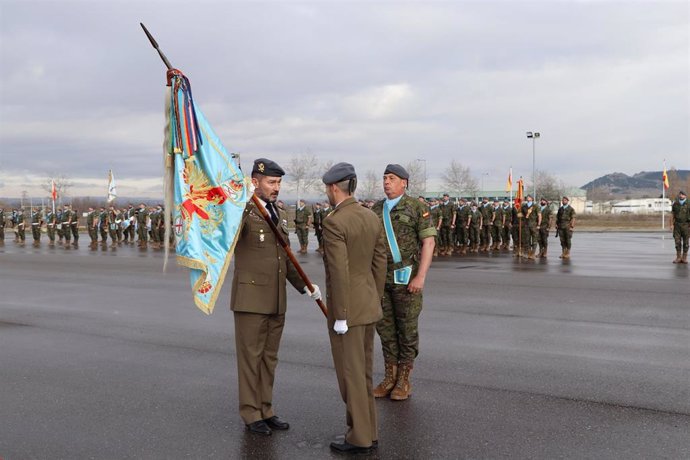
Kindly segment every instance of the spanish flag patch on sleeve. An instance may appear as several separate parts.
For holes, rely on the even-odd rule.
[[[424,213],[423,216],[425,218],[429,216],[430,214],[428,211]]]

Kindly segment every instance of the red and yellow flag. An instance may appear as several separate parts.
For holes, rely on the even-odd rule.
[[[505,191],[508,192],[512,191],[513,182],[512,181],[512,168],[510,168]]]
[[[517,194],[515,198],[515,206],[518,207],[520,206],[524,198],[524,182],[521,176],[517,184]]]
[[[670,186],[667,172],[665,164],[664,167],[662,178],[663,182],[663,186],[665,190],[668,190]]]

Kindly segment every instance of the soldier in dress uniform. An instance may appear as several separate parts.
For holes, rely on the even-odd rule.
[[[564,196],[562,199],[561,205],[557,213],[556,221],[562,249],[562,253],[558,258],[565,259],[570,259],[570,254],[572,237],[575,224],[575,211],[572,206],[570,206],[568,197]]]
[[[536,257],[536,250],[538,242],[539,232],[539,228],[541,224],[541,212],[538,206],[535,205],[533,201],[534,199],[531,195],[527,195],[526,202],[522,204],[521,210],[522,214],[522,228],[523,250],[523,257],[526,253],[528,258],[534,260]]]
[[[387,263],[386,246],[383,228],[379,217],[364,206],[360,206],[352,196],[356,188],[357,179],[354,167],[348,163],[338,163],[328,170],[322,177],[330,203],[336,208],[323,222],[324,232],[324,253],[323,258],[326,277],[328,313],[327,325],[334,365],[342,399],[346,405],[347,432],[344,441],[331,443],[330,447],[337,452],[354,453],[367,453],[378,446],[377,415],[372,383],[374,339],[376,324],[382,317],[381,299],[383,295]]]
[[[310,212],[304,200],[299,200],[295,212],[295,217],[294,221],[295,225],[295,231],[297,235],[300,246],[299,252],[302,254],[307,254],[308,238],[308,228],[310,217]]]
[[[676,258],[672,263],[688,264],[688,247],[690,240],[690,204],[687,200],[687,194],[683,191],[679,191],[677,198],[673,201],[671,212],[671,223],[670,227],[674,237],[676,253]]]
[[[239,412],[248,430],[254,434],[271,435],[273,430],[285,430],[289,428],[289,424],[275,415],[272,402],[273,385],[280,341],[285,321],[286,303],[286,281],[290,282],[299,292],[307,293],[306,285],[295,268],[289,261],[285,251],[278,242],[268,223],[264,219],[254,203],[250,200],[245,209],[235,251],[235,266],[231,294],[231,308],[234,313],[235,334],[238,374]],[[275,206],[284,171],[278,164],[268,159],[260,158],[255,161],[252,170],[252,183],[255,188],[254,194],[263,204],[284,239],[288,242],[287,213]],[[321,296],[318,286],[314,285],[315,291],[309,295],[316,299]]]
[[[389,396],[393,400],[406,400],[411,394],[410,374],[419,351],[418,319],[422,309],[422,293],[427,273],[433,257],[436,231],[429,210],[415,199],[408,196],[405,192],[408,185],[409,173],[399,164],[389,164],[384,171],[383,182],[384,192],[387,198],[376,203],[372,209],[382,220],[388,242],[387,256],[388,260],[383,302],[383,318],[377,323],[377,331],[381,340],[384,358],[385,374],[384,378],[374,390],[375,397]]]
[[[547,258],[548,244],[549,231],[551,224],[551,217],[552,213],[548,201],[544,198],[540,199],[541,222],[539,229],[539,247],[540,251],[538,257],[541,258]]]

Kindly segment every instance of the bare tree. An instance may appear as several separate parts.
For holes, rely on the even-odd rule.
[[[451,164],[442,175],[443,184],[444,190],[454,196],[475,196],[478,191],[478,186],[477,179],[473,177],[470,168],[463,165],[456,160],[452,160]]]
[[[302,194],[309,191],[319,184],[321,178],[320,171],[320,163],[318,159],[314,154],[309,153],[305,153],[298,156],[294,156],[288,161],[287,174],[289,178],[288,189],[296,191],[298,201],[302,196]]]
[[[375,170],[369,169],[359,181],[357,189],[357,194],[361,199],[368,200],[379,199],[382,195],[382,180],[376,172]]]
[[[424,168],[419,161],[411,161],[404,166],[409,175],[408,184],[408,194],[414,197],[425,194],[426,180],[425,172]]]
[[[536,170],[537,188],[537,193],[538,197],[534,197],[535,200],[545,198],[550,201],[556,200],[556,201],[566,194],[567,187],[565,186],[564,182],[549,172],[542,170]],[[527,186],[525,190],[529,190]]]
[[[51,193],[52,189],[52,182],[54,180],[57,194],[57,204],[62,202],[63,197],[67,196],[69,190],[74,184],[65,174],[61,174],[56,176],[51,176],[44,180],[41,184],[41,188],[47,192],[49,197]]]

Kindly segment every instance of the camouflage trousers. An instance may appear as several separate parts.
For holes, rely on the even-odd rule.
[[[87,228],[91,243],[96,243],[98,239],[98,237],[97,228],[93,227],[93,225],[89,226],[87,224]]]
[[[686,223],[676,223],[673,228],[673,235],[675,242],[675,247],[677,252],[682,252],[687,255],[688,251],[688,247],[690,240],[690,235],[689,226],[690,224]]]
[[[78,241],[79,237],[79,233],[78,224],[76,223],[71,225],[71,232],[75,243]]]
[[[490,242],[490,225],[483,225],[481,226],[479,238],[480,236],[480,245],[483,246],[488,246]]]
[[[71,238],[71,227],[70,225],[66,223],[62,223],[62,229],[63,233],[62,235],[66,242],[70,243],[69,242]]]
[[[472,224],[468,230],[469,234],[470,247],[475,247],[479,244],[480,240],[480,236],[481,230],[479,226],[474,226]]]
[[[139,223],[137,230],[138,236],[138,241],[143,242],[147,242],[148,238],[148,232],[145,224],[143,224]]]
[[[539,228],[535,225],[527,225],[523,224],[522,229],[522,236],[521,234],[522,242],[522,246],[523,250],[528,251],[526,250],[536,251],[539,235]]]
[[[438,241],[441,248],[450,247],[454,244],[451,237],[451,225],[442,225],[440,228]]]
[[[422,309],[422,294],[412,294],[407,291],[407,286],[386,283],[382,305],[383,317],[376,325],[377,334],[380,336],[385,363],[412,363],[417,356],[419,352],[418,319]]]
[[[494,245],[498,245],[501,243],[502,227],[497,225],[492,225],[490,229],[491,233],[492,244]]]
[[[455,238],[458,245],[462,247],[466,246],[468,244],[469,236],[469,229],[466,228],[466,223],[460,223],[456,228]]]
[[[502,243],[506,246],[510,245],[511,235],[511,227],[508,225],[503,226],[503,227],[501,231],[502,233],[501,238],[502,236]]]
[[[548,249],[549,228],[540,228],[539,231],[539,246],[540,250],[544,250]]]
[[[36,241],[40,241],[41,231],[41,229],[40,225],[33,225],[32,223],[32,236],[35,242]]]
[[[300,246],[306,246],[308,243],[308,228],[304,225],[298,224],[295,229],[295,232],[297,235]]]
[[[560,240],[562,249],[566,249],[571,250],[571,243],[572,239],[573,231],[570,227],[561,227],[559,231]]]

